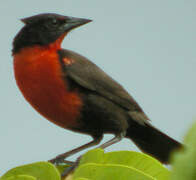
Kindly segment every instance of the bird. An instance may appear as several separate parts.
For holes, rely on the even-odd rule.
[[[48,120],[63,128],[79,133],[92,136],[92,141],[55,157],[51,162],[56,163],[61,163],[68,157],[85,149],[100,144],[99,148],[105,148],[120,141],[124,138],[128,138],[143,152],[152,156],[164,164],[169,164],[170,153],[176,149],[179,149],[182,145],[177,141],[162,132],[152,125],[150,120],[142,109],[130,94],[116,81],[108,75],[94,63],[78,53],[61,47],[62,42],[69,32],[76,28],[91,22],[92,20],[61,15],[53,13],[43,13],[21,19],[24,25],[14,38],[12,53],[13,57],[14,75],[18,86],[24,97],[36,111]],[[106,142],[101,144],[104,134],[114,134],[113,138]]]

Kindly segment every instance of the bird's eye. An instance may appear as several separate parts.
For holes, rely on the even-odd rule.
[[[58,25],[58,21],[55,19],[53,19],[51,23],[52,23],[53,26],[57,26]]]

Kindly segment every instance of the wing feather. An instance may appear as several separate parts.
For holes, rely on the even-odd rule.
[[[58,51],[58,52],[62,65],[63,63],[63,68],[66,73],[66,76],[68,76],[82,87],[95,92],[100,95],[106,98],[124,108],[130,111],[138,111],[143,112],[142,110],[136,102],[127,92],[124,88],[109,76],[102,70],[96,65],[90,61],[86,58],[72,51],[63,49],[65,50],[63,50]],[[70,60],[74,63],[68,65],[64,64],[63,61],[64,58],[72,59]]]

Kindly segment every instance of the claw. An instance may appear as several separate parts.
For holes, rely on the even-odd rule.
[[[80,159],[80,157],[75,161],[77,162],[73,162],[73,163],[70,167],[66,168],[62,174],[61,173],[61,177],[65,177],[71,173],[78,167]]]

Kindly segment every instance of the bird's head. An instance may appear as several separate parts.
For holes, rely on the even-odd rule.
[[[29,17],[20,20],[26,25],[19,31],[19,32],[14,39],[13,46],[13,53],[17,53],[21,49],[25,47],[29,47],[35,45],[37,45],[44,46],[54,42],[61,37],[64,37],[67,33],[73,29],[85,24],[91,22],[91,20],[87,19],[65,16],[49,13],[51,14],[41,14]]]

